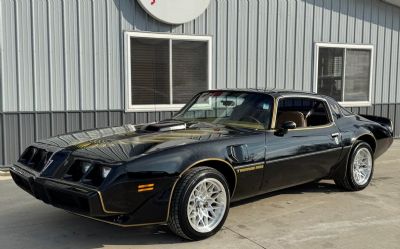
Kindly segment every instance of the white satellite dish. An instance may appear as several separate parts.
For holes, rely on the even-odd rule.
[[[180,24],[188,22],[196,18],[202,14],[207,8],[210,3],[210,0],[138,0],[143,9],[154,18],[160,21],[171,24]]]

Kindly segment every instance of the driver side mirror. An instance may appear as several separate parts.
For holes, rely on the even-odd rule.
[[[295,122],[291,121],[285,121],[282,125],[282,127],[281,128],[285,130],[294,129],[296,129],[297,126]]]
[[[287,131],[292,129],[296,129],[297,126],[295,122],[291,121],[285,121],[277,131],[277,135],[282,136],[287,133]]]

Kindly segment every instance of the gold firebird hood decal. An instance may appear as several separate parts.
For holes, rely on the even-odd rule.
[[[70,148],[74,149],[78,149],[99,148],[110,147],[120,145],[129,145],[152,144],[158,144],[176,140],[188,141],[189,140],[199,140],[214,137],[219,137],[227,132],[223,131],[208,129],[203,129],[201,130],[183,130],[164,132],[160,132],[148,134],[141,134],[134,132],[113,136],[109,137],[101,138],[83,142],[75,145]]]

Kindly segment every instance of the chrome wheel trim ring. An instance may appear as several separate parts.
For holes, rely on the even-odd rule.
[[[371,175],[372,171],[372,156],[370,152],[367,148],[362,148],[357,151],[357,152],[354,158],[352,167],[353,171],[353,178],[356,184],[361,185],[359,186],[365,185],[368,181]]]
[[[223,218],[225,214],[227,205],[227,196],[226,191],[222,183],[216,179],[212,178],[206,178],[198,183],[194,188],[191,193],[188,201],[187,210],[187,216],[190,224],[193,229],[198,232],[203,233],[211,232],[213,230],[219,225]]]

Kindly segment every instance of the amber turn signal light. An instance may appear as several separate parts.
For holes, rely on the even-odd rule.
[[[154,189],[154,184],[152,183],[150,184],[146,184],[138,185],[138,192],[142,192],[155,190]]]

